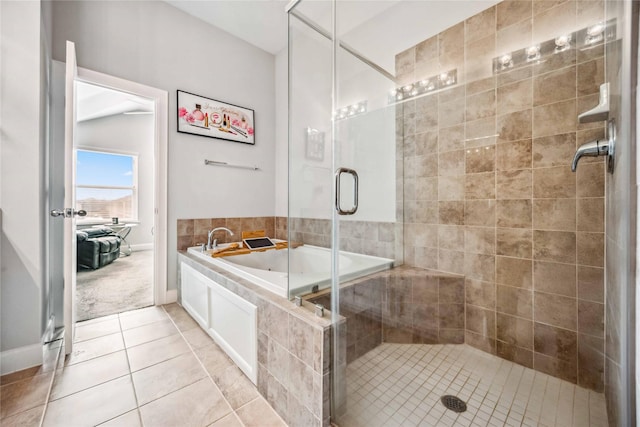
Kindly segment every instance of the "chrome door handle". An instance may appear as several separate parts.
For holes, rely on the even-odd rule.
[[[50,215],[53,217],[59,217],[61,216],[65,218],[69,218],[75,216],[79,216],[83,217],[87,215],[87,212],[84,210],[77,210],[77,211],[71,208],[67,208],[63,210],[59,210],[55,209],[50,211]]]
[[[339,215],[351,215],[355,214],[358,208],[358,188],[359,186],[358,175],[356,171],[352,169],[346,168],[338,168],[335,173],[335,183],[336,189],[335,208]],[[341,176],[344,172],[353,176],[353,188],[354,204],[352,208],[347,210],[343,210],[340,205],[340,184]]]
[[[87,212],[84,210],[76,210],[71,208],[67,208],[66,211],[66,217],[70,217],[77,216],[83,217],[87,215]]]

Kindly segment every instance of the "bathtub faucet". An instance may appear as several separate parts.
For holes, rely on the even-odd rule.
[[[212,240],[213,234],[217,231],[226,231],[231,236],[235,235],[234,234],[231,230],[225,227],[217,227],[208,232],[207,250],[216,249],[217,245],[217,239],[213,239],[213,243]]]

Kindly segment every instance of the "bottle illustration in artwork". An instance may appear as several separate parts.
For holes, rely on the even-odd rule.
[[[205,113],[204,123],[204,127],[208,128],[209,126],[209,117],[208,113]]]
[[[202,113],[200,104],[196,104],[196,108],[192,113],[195,120],[199,121],[203,121],[205,117],[204,113]]]
[[[221,127],[226,129],[227,125],[227,118],[226,114],[223,114],[222,124]]]

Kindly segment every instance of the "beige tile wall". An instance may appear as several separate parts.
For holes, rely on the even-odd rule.
[[[364,221],[349,221],[340,221],[339,233],[340,237],[340,249],[345,251],[400,260],[402,259],[401,233],[397,232],[402,228],[401,224],[396,224],[388,222]],[[327,219],[303,218],[290,218],[289,225],[291,233],[291,239],[313,245],[324,247],[331,247],[331,221]],[[278,218],[279,224],[287,223],[287,218]]]
[[[464,343],[465,308],[464,304],[465,294],[464,290],[465,284],[462,276],[443,273],[431,270],[403,266],[384,273],[386,280],[382,300],[382,342],[399,343],[451,344]]]
[[[350,363],[382,343],[406,343],[451,344],[464,343],[464,278],[460,276],[412,267],[402,266],[348,282],[340,286],[340,314],[346,318],[346,362]],[[320,295],[311,297],[309,301],[330,307],[330,293],[324,292]]]
[[[575,49],[545,56],[542,61],[494,74],[492,59],[501,54],[583,28],[603,20],[604,3],[597,1],[564,1],[556,2],[506,0],[397,55],[396,71],[404,85],[455,67],[460,81],[451,89],[406,102],[398,108],[398,123],[404,131],[405,262],[410,265],[466,275],[466,343],[529,367],[601,392],[603,388],[603,340],[604,162],[583,159],[576,174],[569,167],[576,147],[590,139],[603,137],[604,123],[577,124],[577,114],[596,105],[604,73],[602,45],[588,50]]]

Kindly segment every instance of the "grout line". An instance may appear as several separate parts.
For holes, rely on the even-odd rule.
[[[141,415],[139,402],[136,389],[135,384],[133,380],[133,374],[130,363],[128,353],[128,349],[125,342],[124,337],[124,331],[122,330],[122,326],[120,320],[120,314],[118,314],[118,321],[120,328],[120,332],[124,347],[125,355],[129,372],[129,376],[134,393],[134,396],[138,418],[140,425],[144,427],[144,423]],[[117,416],[125,415],[121,414]]]

